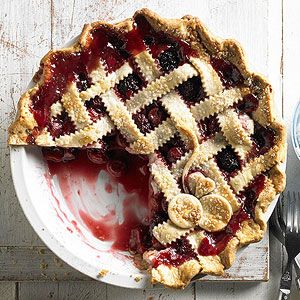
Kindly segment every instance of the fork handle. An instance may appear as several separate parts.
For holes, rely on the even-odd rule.
[[[285,300],[289,299],[290,291],[291,293],[292,277],[292,261],[294,260],[288,260],[285,270],[281,277],[280,286],[280,291],[279,300]]]
[[[300,264],[296,259],[295,257],[294,263],[294,267],[296,271],[296,276],[295,280],[298,291],[300,292]]]

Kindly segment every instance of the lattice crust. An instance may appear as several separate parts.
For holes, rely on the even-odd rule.
[[[231,40],[221,40],[212,36],[197,18],[184,17],[180,20],[166,20],[146,9],[142,9],[135,14],[134,18],[144,17],[156,32],[163,32],[190,45],[194,54],[186,58],[185,62],[164,73],[157,57],[142,40],[145,49],[131,57],[129,61],[123,61],[114,72],[108,71],[105,61],[99,60],[93,69],[88,71],[90,85],[80,92],[75,79],[66,86],[63,95],[49,107],[50,122],[65,114],[75,127],[73,132],[53,137],[48,127],[39,127],[32,111],[32,100],[51,76],[51,58],[58,53],[79,53],[86,50],[92,42],[90,38],[91,33],[104,26],[114,33],[127,33],[133,29],[133,20],[129,19],[114,25],[98,22],[85,27],[78,41],[73,47],[48,54],[42,59],[43,73],[37,85],[25,93],[20,100],[16,120],[9,130],[9,145],[26,145],[34,138],[34,144],[42,146],[77,147],[98,147],[98,141],[116,127],[130,144],[130,151],[139,154],[149,154],[150,169],[157,192],[162,192],[167,203],[190,192],[188,182],[190,172],[200,172],[198,180],[214,181],[209,190],[202,189],[197,204],[200,219],[188,228],[179,227],[175,219],[169,220],[154,227],[153,236],[168,249],[172,243],[184,238],[189,242],[194,252],[194,257],[175,267],[164,264],[151,268],[154,259],[159,255],[159,251],[148,251],[144,255],[150,266],[153,283],[159,282],[171,287],[182,288],[198,273],[220,275],[233,263],[236,251],[239,246],[259,240],[266,228],[263,214],[276,194],[284,190],[285,176],[277,166],[285,157],[285,129],[277,120],[272,109],[272,91],[268,82],[261,76],[250,72],[246,64],[243,52],[238,44]],[[253,217],[241,223],[241,227],[230,240],[222,252],[217,255],[200,255],[198,249],[206,234],[201,228],[205,214],[200,200],[208,194],[228,208],[226,215],[237,214],[241,209],[240,197],[245,189],[250,186],[258,175],[266,178],[263,190],[258,196]],[[136,123],[133,116],[158,100],[168,114],[167,118],[149,132],[143,133]],[[222,59],[233,65],[244,79],[233,86],[228,86],[213,66],[212,58]],[[274,133],[274,140],[272,145],[262,153],[252,155],[254,147],[254,135],[257,124],[272,129]],[[161,154],[161,148],[175,137],[180,137],[187,150],[181,157],[170,165],[166,164]],[[201,99],[188,104],[180,92],[180,86],[190,81],[199,76],[205,96]],[[224,175],[217,162],[217,156],[229,146],[239,161],[239,168],[234,172]],[[143,79],[144,85],[124,99],[118,91],[118,85],[131,76],[138,74]],[[239,111],[239,104],[250,94],[254,94],[258,102],[258,106],[251,114],[251,118]],[[91,100],[98,97],[105,106],[105,110],[99,119],[92,119],[86,104]],[[200,126],[201,122],[210,122],[210,118],[216,118],[219,128],[204,138]]]

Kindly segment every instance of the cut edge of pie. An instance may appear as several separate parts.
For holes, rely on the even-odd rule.
[[[129,141],[131,150],[136,153],[149,154],[153,163],[151,167],[155,184],[171,199],[174,210],[169,213],[169,218],[181,225],[176,225],[170,220],[155,226],[154,232],[161,243],[165,242],[165,249],[144,252],[144,258],[149,264],[149,270],[153,283],[161,283],[172,288],[184,288],[196,274],[224,275],[224,270],[233,264],[236,252],[239,247],[261,240],[266,229],[264,214],[276,195],[284,190],[285,184],[285,175],[279,166],[286,159],[286,132],[284,126],[276,115],[273,106],[273,94],[271,86],[263,76],[250,71],[241,46],[235,41],[230,39],[224,40],[217,38],[211,34],[198,18],[186,15],[181,19],[164,19],[148,9],[141,9],[135,13],[133,19],[127,19],[114,25],[100,22],[85,25],[78,41],[71,47],[49,52],[42,60],[40,69],[35,77],[35,86],[23,94],[18,104],[18,112],[15,122],[10,126],[8,142],[11,145],[23,145],[34,144],[47,147],[97,147],[97,141],[112,130],[115,125]],[[191,188],[201,201],[201,208],[193,207],[194,199],[185,199],[173,182],[177,171],[180,177],[191,176],[189,172],[198,161],[202,162],[205,148],[201,148],[194,133],[194,124],[189,116],[185,118],[175,115],[172,120],[176,121],[175,129],[169,125],[170,130],[177,130],[192,143],[193,151],[183,167],[175,166],[172,174],[166,170],[154,153],[158,147],[153,147],[150,140],[139,134],[134,126],[124,129],[123,107],[114,110],[115,104],[109,90],[112,86],[124,79],[130,72],[126,66],[118,74],[107,79],[101,72],[92,75],[98,80],[97,89],[105,93],[106,108],[111,105],[108,110],[113,122],[106,116],[93,123],[75,98],[88,99],[98,94],[91,88],[78,92],[76,86],[71,84],[63,95],[65,108],[77,126],[77,131],[53,139],[43,125],[50,111],[39,112],[39,125],[32,111],[32,100],[53,75],[51,69],[52,59],[62,54],[74,55],[87,49],[93,41],[91,39],[91,32],[103,27],[108,30],[126,32],[133,30],[135,20],[140,17],[144,17],[154,30],[185,42],[196,52],[198,58],[189,58],[188,62],[194,71],[205,83],[205,92],[213,98],[216,106],[225,96],[219,96],[219,87],[209,83],[215,80],[221,80],[213,77],[218,72],[210,73],[209,78],[202,77],[208,65],[212,64],[211,58],[225,60],[238,69],[243,79],[243,86],[239,89],[228,89],[228,98],[237,97],[236,103],[250,93],[254,93],[258,100],[258,107],[252,114],[253,120],[261,126],[268,128],[274,132],[272,145],[263,153],[245,163],[243,172],[239,172],[226,181],[222,178],[219,182],[215,180],[217,187],[211,187],[211,181],[204,179],[200,173],[191,178]],[[240,196],[257,178],[263,181],[263,188],[258,195],[254,209],[254,217],[241,222],[240,228],[234,232],[223,250],[216,255],[205,255],[195,254],[205,236],[204,230],[195,230],[191,223],[213,231],[212,227],[223,228],[221,222],[210,224],[215,212],[213,207],[207,206],[211,199],[222,206],[222,199],[209,193],[212,199],[205,198],[208,190],[216,190],[224,196],[234,192]],[[236,122],[229,122],[233,126],[228,126],[227,118],[237,118],[232,108],[225,107],[216,107],[218,123],[226,133],[226,145],[243,145],[249,142]],[[166,264],[155,264],[160,251],[166,251],[171,243],[175,243],[178,237],[182,238],[182,248],[187,243],[193,250],[194,256],[178,265]],[[206,174],[217,172],[215,160],[206,158],[205,162]],[[185,217],[179,220],[176,210],[179,206],[193,213],[194,218]],[[232,203],[226,198],[231,205],[230,211],[225,204],[223,213],[231,216],[240,207],[232,199]],[[171,97],[164,99],[164,107],[172,107],[172,99],[177,96],[170,91]],[[54,116],[59,107],[48,103],[48,108]],[[207,222],[199,221],[199,214],[203,217],[203,207],[208,218]],[[203,112],[195,108],[192,113],[202,119]],[[127,104],[133,114],[138,110],[133,104]],[[146,55],[139,60],[141,64],[151,58]],[[202,187],[196,189],[192,183],[197,181]],[[234,152],[240,155],[244,150],[234,148]],[[149,71],[150,77],[155,75],[156,70]],[[223,146],[216,153],[214,157],[222,152]],[[178,203],[173,201],[175,197],[179,198]],[[179,81],[174,87],[183,83]],[[227,191],[222,185],[224,181]],[[187,71],[182,67],[181,72]],[[147,72],[146,65],[143,72]]]

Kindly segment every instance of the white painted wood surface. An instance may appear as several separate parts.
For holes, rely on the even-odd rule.
[[[0,18],[0,184],[0,253],[0,277],[7,280],[40,279],[41,274],[51,273],[50,279],[62,279],[72,274],[74,280],[83,280],[82,276],[58,261],[46,249],[44,253],[39,253],[43,244],[33,231],[21,210],[15,195],[10,174],[8,149],[6,145],[6,130],[14,115],[16,102],[37,68],[40,58],[52,47],[58,47],[80,32],[83,24],[103,17],[107,20],[121,19],[132,15],[136,9],[146,6],[167,17],[179,17],[186,14],[198,15],[212,32],[222,37],[233,37],[241,42],[249,59],[252,69],[267,75],[272,80],[276,93],[276,101],[279,111],[283,110],[285,121],[290,124],[293,108],[300,97],[300,85],[297,81],[300,68],[300,41],[299,0],[185,0],[171,0],[167,1],[155,0],[99,0],[11,0],[1,1]],[[271,235],[270,272],[270,281],[266,283],[233,283],[203,282],[191,285],[185,291],[175,291],[159,289],[145,291],[124,289],[90,281],[26,282],[16,283],[12,281],[0,283],[0,299],[101,299],[260,299],[276,299],[278,283],[282,266],[282,249]],[[297,187],[300,177],[300,165],[295,156],[289,139],[288,172],[288,187],[292,189]],[[3,254],[9,249],[11,263],[7,260],[8,256]],[[14,276],[10,277],[8,269],[16,271]],[[292,299],[300,299],[294,291]],[[258,268],[253,257],[253,269]]]

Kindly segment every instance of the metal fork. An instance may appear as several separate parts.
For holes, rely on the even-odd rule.
[[[283,234],[285,247],[287,252],[288,258],[287,264],[284,272],[281,277],[280,286],[280,295],[279,299],[288,299],[291,290],[292,276],[292,266],[296,256],[299,254],[300,250],[300,194],[293,192],[292,198],[290,192],[288,192],[286,197],[282,197],[280,198],[275,211],[274,214],[277,214],[277,219]]]
[[[286,226],[282,219],[278,213],[278,211],[282,211],[282,204],[284,195],[282,194],[281,194],[276,207],[274,210],[272,215],[270,219],[270,229],[273,235],[284,245],[285,245],[285,234]],[[300,293],[300,261],[296,259],[294,261],[294,267],[296,271],[296,276],[295,280],[297,288]],[[280,222],[279,223],[279,218],[281,218]]]

